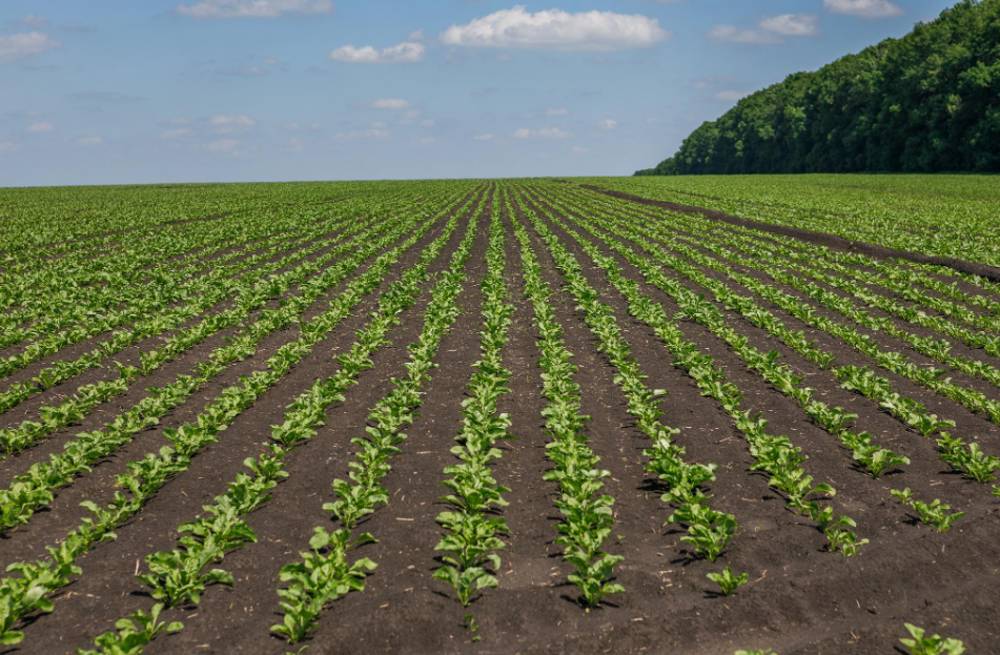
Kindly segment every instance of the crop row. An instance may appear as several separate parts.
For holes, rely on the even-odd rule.
[[[276,384],[297,364],[372,291],[378,287],[393,263],[438,220],[433,218],[418,229],[410,221],[401,221],[401,228],[410,228],[410,235],[404,242],[382,254],[364,273],[354,279],[330,304],[327,310],[300,325],[300,336],[279,348],[262,367],[221,391],[195,419],[165,433],[170,444],[128,465],[128,472],[118,477],[118,486],[125,490],[116,492],[113,500],[102,508],[91,500],[84,505],[94,516],[85,518],[78,527],[48,549],[49,557],[33,562],[13,563],[7,570],[20,574],[0,579],[0,638],[19,639],[21,634],[13,628],[18,621],[35,613],[52,611],[47,595],[71,582],[82,571],[75,561],[97,543],[113,537],[115,528],[127,522],[173,476],[185,470],[194,456],[218,437],[240,413],[251,406],[263,393]],[[333,270],[345,276],[370,253],[386,248],[395,234],[372,240],[369,247],[344,260]],[[234,352],[249,356],[253,351],[253,337],[225,348],[224,356]],[[200,365],[202,375],[215,373],[221,365],[210,361]],[[272,327],[288,323],[293,315],[274,315]],[[152,401],[158,407],[164,401],[162,393]],[[93,449],[103,448],[103,440],[96,440]],[[452,216],[446,229],[453,229],[456,218]],[[195,378],[188,377],[180,381],[186,385]],[[441,237],[433,243],[441,248]],[[173,389],[174,395],[183,390]]]

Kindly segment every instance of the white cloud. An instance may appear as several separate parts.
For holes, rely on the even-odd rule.
[[[256,122],[252,117],[242,114],[217,114],[209,118],[208,123],[217,134],[227,134],[254,126]]]
[[[166,140],[174,140],[192,136],[194,132],[191,128],[181,127],[180,128],[170,129],[161,133],[160,138]]]
[[[545,113],[546,115],[550,117],[565,116],[569,114],[569,110],[565,108],[548,108]]]
[[[817,33],[818,20],[815,16],[798,14],[783,14],[763,19],[760,23],[760,27],[764,30],[785,36],[811,36]]]
[[[240,140],[228,138],[226,139],[221,139],[210,142],[205,145],[205,149],[211,152],[218,153],[233,153],[238,150],[240,144]]]
[[[824,0],[824,5],[830,12],[859,16],[867,18],[877,18],[897,16],[903,14],[903,9],[889,0]]]
[[[669,33],[661,28],[657,19],[639,15],[628,15],[605,11],[594,11],[571,13],[556,9],[530,13],[520,4],[511,9],[501,10],[462,25],[452,25],[441,36],[442,42],[448,45],[462,46],[604,51],[650,46],[668,37]]]
[[[91,135],[80,137],[75,141],[77,145],[84,146],[93,146],[102,145],[104,141],[102,137],[94,135]]]
[[[16,151],[18,149],[18,145],[16,143],[9,141],[0,141],[0,153],[8,153]]]
[[[574,146],[571,148],[571,152],[575,154],[584,154],[590,151],[589,150],[589,149],[585,147],[579,146]]]
[[[745,92],[734,90],[724,90],[715,94],[715,98],[722,101],[733,102],[740,100],[747,95]]]
[[[420,121],[419,126],[425,128],[433,128],[436,124],[433,119],[425,119]]]
[[[523,140],[530,139],[565,139],[571,137],[570,133],[557,127],[546,127],[538,129],[520,128],[513,133],[514,138]]]
[[[371,103],[371,107],[376,109],[397,110],[407,109],[410,105],[409,102],[403,99],[395,98],[384,98],[376,100]]]
[[[616,129],[618,125],[617,121],[611,118],[602,120],[598,123],[598,127],[601,129],[610,131]]]
[[[0,36],[0,62],[8,62],[43,53],[59,46],[57,42],[44,33],[35,31],[29,32]]]
[[[423,145],[428,145],[432,144],[436,142],[436,138],[429,136],[425,136],[418,139],[418,144]]]
[[[192,4],[183,4],[176,7],[179,14],[197,18],[273,18],[288,14],[317,14],[330,13],[333,8],[332,0],[203,0]]]
[[[346,45],[333,50],[328,57],[332,60],[349,63],[413,63],[421,61],[426,48],[421,44],[416,42],[404,42],[380,50],[371,46],[357,47],[350,45]]]
[[[417,29],[409,34],[408,40],[413,41],[420,41],[424,40],[424,33],[422,29]]]
[[[490,141],[494,139],[495,135],[491,133],[481,133],[483,134],[478,134],[473,137],[474,140],[481,141]]]
[[[717,25],[712,28],[709,33],[710,38],[721,41],[746,44],[770,44],[781,43],[784,37],[803,37],[816,35],[818,31],[818,21],[815,16],[796,14],[783,14],[762,19],[755,28],[742,28],[731,25]]]
[[[38,121],[29,125],[26,129],[27,132],[32,133],[45,133],[53,131],[55,129],[52,123],[45,121]]]

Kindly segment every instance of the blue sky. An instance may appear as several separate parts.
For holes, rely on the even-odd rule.
[[[521,3],[480,0],[91,0],[4,0],[0,5],[0,186],[153,182],[628,174],[670,155],[690,130],[727,110],[739,96],[780,80],[792,72],[811,69],[887,37],[904,35],[916,21],[931,19],[952,3],[945,0],[551,0]]]

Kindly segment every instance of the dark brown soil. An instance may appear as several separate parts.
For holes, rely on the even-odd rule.
[[[658,653],[729,655],[738,649],[772,648],[783,655],[895,653],[907,621],[963,640],[972,654],[997,652],[1000,618],[994,598],[1000,577],[999,500],[984,486],[949,472],[930,443],[758,328],[719,306],[730,325],[760,350],[775,350],[823,400],[858,414],[856,426],[913,461],[903,471],[875,480],[857,468],[836,438],[809,421],[797,403],[769,386],[722,341],[694,321],[679,321],[684,336],[710,355],[743,392],[746,406],[767,419],[770,433],[786,435],[807,455],[806,472],[837,487],[833,508],[858,520],[858,533],[871,541],[854,559],[824,551],[825,536],[768,487],[768,477],[749,470],[754,461],[745,441],[715,400],[705,396],[648,326],[630,317],[626,301],[558,222],[564,220],[537,188],[525,193],[509,183],[514,211],[507,216],[505,281],[515,309],[503,361],[513,374],[499,407],[513,422],[493,474],[508,489],[502,514],[508,525],[497,588],[486,590],[464,609],[448,586],[433,578],[446,466],[456,462],[450,451],[461,425],[461,400],[479,353],[482,293],[490,205],[478,215],[479,229],[458,301],[462,312],[442,343],[418,413],[384,482],[391,499],[362,525],[379,540],[352,553],[378,562],[363,591],[348,594],[325,609],[304,653]],[[334,526],[322,505],[332,499],[331,480],[344,477],[371,407],[391,389],[421,328],[431,286],[455,249],[470,217],[465,213],[411,308],[343,401],[329,407],[324,427],[285,459],[289,477],[247,521],[258,540],[226,555],[220,566],[235,576],[234,586],[210,586],[197,607],[167,609],[163,618],[185,622],[180,634],[158,636],[145,653],[282,653],[298,651],[268,631],[278,620],[278,570],[305,549],[314,525]],[[440,233],[441,222],[402,257],[384,283],[298,365],[154,496],[113,542],[100,544],[78,560],[83,575],[54,597],[55,611],[22,625],[27,639],[9,653],[75,653],[127,614],[153,605],[134,576],[147,553],[175,547],[179,525],[194,518],[242,468],[242,460],[259,452],[297,394],[338,369],[333,356],[347,348],[375,305],[375,297],[415,261],[419,249]],[[588,612],[580,606],[557,537],[556,484],[542,479],[549,467],[537,337],[531,306],[524,296],[520,252],[510,222],[524,224],[546,280],[556,292],[551,302],[576,365],[589,444],[609,472],[603,491],[614,498],[614,529],[604,549],[624,557],[615,577],[627,590]],[[718,464],[711,505],[735,515],[740,530],[719,562],[695,559],[670,517],[660,486],[645,471],[646,437],[635,424],[608,360],[569,293],[551,255],[522,210],[532,208],[579,261],[585,276],[611,310],[650,388],[667,390],[660,402],[662,423],[676,428],[688,461]],[[0,541],[0,565],[39,555],[83,517],[83,499],[106,501],[126,463],[163,444],[163,430],[194,418],[222,387],[235,382],[299,332],[293,327],[268,337],[254,357],[233,366],[163,421],[58,494],[51,507]],[[900,391],[959,421],[959,433],[978,435],[989,453],[1000,453],[1000,428],[924,388],[888,375]],[[907,485],[925,501],[937,497],[967,514],[944,535],[913,521],[888,492]],[[143,395],[138,386],[52,440],[0,464],[3,480],[55,449],[78,429],[91,429]],[[855,350],[769,306],[790,328],[803,329],[842,363],[870,363]],[[731,597],[716,597],[705,574],[728,566],[750,573],[751,582]],[[226,333],[213,337],[142,383],[159,385],[194,366]],[[637,270],[602,244],[595,244],[672,317],[679,309],[670,297],[645,283]],[[710,298],[706,290],[667,270],[687,287]],[[318,312],[342,285],[306,312]],[[743,294],[749,292],[710,272]]]

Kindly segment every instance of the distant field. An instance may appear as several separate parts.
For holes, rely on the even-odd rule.
[[[997,264],[996,190],[988,177],[818,177],[531,180],[209,185],[0,190],[0,641],[18,653],[305,653],[609,653],[732,654],[739,648],[798,655],[892,653],[911,622],[962,640],[973,654],[996,652],[1000,446],[1000,283],[951,268],[868,254],[607,194],[595,185],[902,248]]]
[[[651,198],[710,208],[744,217],[816,231],[832,233],[843,237],[926,254],[954,257],[1000,267],[1000,175],[815,175],[785,175],[679,176],[624,178],[596,178],[591,182],[607,187]]]

